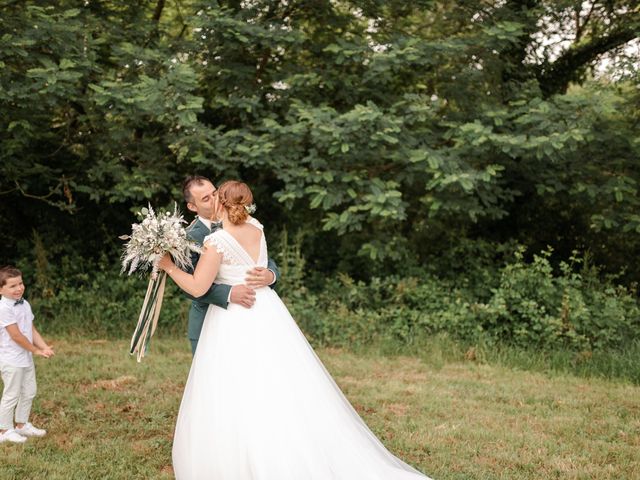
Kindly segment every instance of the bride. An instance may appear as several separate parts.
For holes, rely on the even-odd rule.
[[[209,308],[180,406],[173,444],[173,463],[176,479],[183,480],[424,480],[428,478],[390,453],[369,429],[346,399],[307,341],[278,295],[270,287],[256,290],[256,302],[250,310],[231,303],[226,310],[213,305]],[[247,208],[254,200],[247,184],[235,181],[224,182],[217,192],[216,211],[224,226],[205,238],[204,251],[192,276],[178,269],[167,255],[159,265],[184,290],[195,297],[203,295],[214,281],[233,285],[243,283],[247,269],[267,264],[267,246],[261,224],[247,214]]]

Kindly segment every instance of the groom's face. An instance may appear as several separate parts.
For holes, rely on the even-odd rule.
[[[202,183],[193,185],[190,189],[192,199],[187,205],[189,209],[194,212],[202,218],[211,219],[215,209],[216,189],[212,183],[208,181],[203,181]]]

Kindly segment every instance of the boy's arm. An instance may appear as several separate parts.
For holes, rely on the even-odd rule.
[[[52,352],[53,355],[53,351],[52,347],[47,344],[42,337],[35,327],[35,326],[32,327],[33,339],[33,345],[43,350],[47,350]]]
[[[22,334],[19,329],[18,325],[16,323],[8,325],[5,327],[11,338],[11,339],[21,347],[30,352],[37,355],[43,356],[47,358],[50,356],[46,351],[39,348],[29,341],[29,339]]]

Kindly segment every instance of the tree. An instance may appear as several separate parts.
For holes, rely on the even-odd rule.
[[[38,218],[40,203],[50,205],[49,215],[67,223],[100,217],[102,238],[122,233],[130,208],[147,202],[166,203],[179,196],[180,177],[195,171],[215,177],[241,177],[256,187],[263,219],[279,227],[313,232],[306,250],[320,261],[313,268],[354,270],[364,275],[376,269],[418,263],[446,246],[439,239],[466,236],[502,241],[513,238],[530,245],[561,244],[560,255],[577,247],[596,250],[599,260],[619,267],[623,253],[638,250],[637,143],[638,78],[633,69],[613,79],[596,79],[588,73],[601,54],[610,53],[623,60],[625,43],[638,37],[638,2],[444,1],[222,1],[215,3],[195,0],[142,3],[115,1],[87,2],[65,1],[42,7],[40,2],[14,2],[3,7],[0,43],[0,105],[6,114],[0,121],[2,222]],[[2,233],[9,244],[29,235],[29,230]],[[106,248],[97,237],[81,245],[88,252]],[[78,226],[63,231],[71,237],[78,236]]]

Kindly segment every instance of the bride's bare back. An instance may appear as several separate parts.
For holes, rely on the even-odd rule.
[[[247,222],[235,225],[230,222],[228,222],[223,225],[223,229],[232,236],[254,261],[257,264],[260,253],[262,232],[258,227]]]

